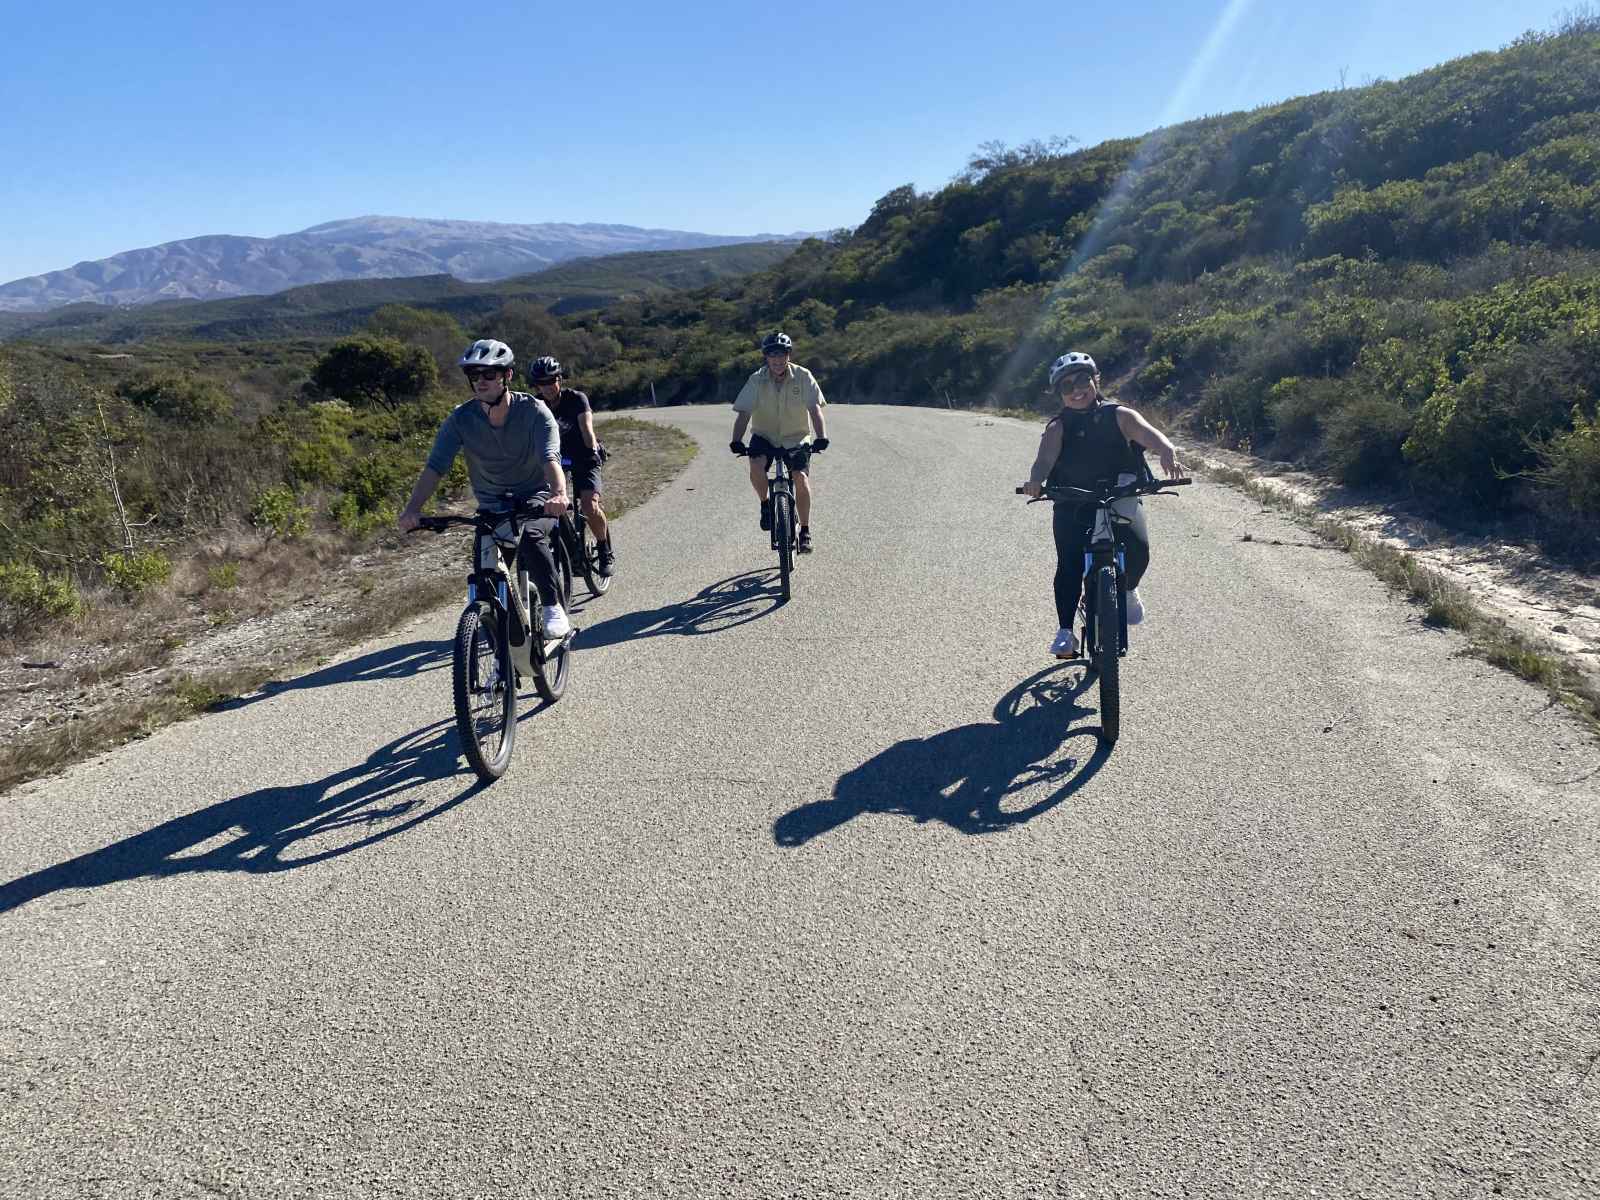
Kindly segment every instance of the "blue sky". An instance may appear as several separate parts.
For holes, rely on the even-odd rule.
[[[859,223],[877,197],[906,181],[928,190],[947,182],[981,141],[1073,135],[1086,144],[1338,86],[1411,73],[1459,55],[1498,48],[1528,28],[1548,28],[1571,2],[1488,0],[1123,0],[1118,5],[1004,0],[983,17],[970,2],[878,0],[792,4],[514,4],[485,0],[466,10],[414,0],[136,5],[92,0],[71,7],[69,23],[40,3],[0,0],[6,47],[0,62],[0,282],[163,241],[218,232],[267,236],[366,213],[519,222],[598,221],[733,234],[826,229]]]

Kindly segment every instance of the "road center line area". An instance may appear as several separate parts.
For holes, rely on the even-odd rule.
[[[582,606],[569,691],[552,707],[526,698],[510,770],[483,788],[459,757],[450,701],[451,608],[261,695],[16,790],[0,807],[0,1195],[64,1197],[861,1196],[1593,1196],[1600,1193],[1600,749],[1539,691],[1475,659],[1343,556],[1284,549],[1303,533],[1242,495],[1205,482],[1147,503],[1154,551],[1122,680],[1122,737],[1107,750],[1082,668],[1054,662],[1050,512],[1013,494],[1032,460],[1039,427],[974,413],[839,404],[814,467],[816,552],[799,560],[787,605],[724,406],[652,411],[698,439],[702,452],[670,489],[617,523],[618,574],[610,594]]]

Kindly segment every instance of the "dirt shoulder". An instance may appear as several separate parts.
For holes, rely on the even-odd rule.
[[[79,622],[56,625],[37,638],[11,645],[0,663],[0,791],[52,772],[276,681],[286,681],[355,643],[386,632],[413,616],[449,603],[461,596],[469,551],[465,536],[402,535],[388,530],[354,552],[339,543],[299,546],[269,543],[244,532],[201,549],[175,571],[172,586],[138,606],[103,606]],[[625,418],[605,418],[596,425],[612,456],[605,466],[605,507],[613,518],[642,503],[675,478],[695,455],[695,443],[678,429]],[[619,576],[626,579],[626,523],[618,529]],[[225,566],[240,581],[217,587],[218,570]]]
[[[1365,501],[1327,479],[1238,452],[1190,442],[1180,448],[1184,462],[1222,479],[1242,474],[1253,494],[1307,515],[1333,520],[1373,543],[1406,553],[1429,571],[1465,593],[1478,609],[1539,649],[1560,658],[1586,681],[1592,694],[1600,694],[1600,576],[1556,564],[1532,547],[1488,536],[1470,536],[1449,530],[1392,502]]]

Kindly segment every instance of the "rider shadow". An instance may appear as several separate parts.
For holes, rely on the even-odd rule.
[[[698,635],[718,633],[766,616],[781,606],[781,597],[764,586],[775,572],[775,568],[741,573],[708,586],[686,601],[649,610],[626,613],[592,626],[584,627],[576,645],[584,650],[650,637],[670,635]]]
[[[1090,712],[1076,702],[1090,681],[1081,669],[1060,665],[1046,668],[1011,689],[994,707],[995,721],[965,725],[926,738],[902,740],[838,779],[832,799],[807,803],[781,816],[774,824],[773,837],[778,846],[799,847],[865,813],[901,813],[920,823],[938,820],[965,834],[992,833],[1022,824],[1052,809],[1087,783],[1103,765],[1111,752],[1094,725],[1071,726],[1074,719]],[[1094,737],[1096,746],[1086,758],[1057,756],[1066,742],[1078,737]],[[1051,790],[1025,807],[1007,807],[1008,798],[1044,783]]]
[[[259,789],[209,806],[103,848],[0,885],[0,914],[61,890],[103,886],[140,878],[159,878],[197,872],[234,871],[262,874],[293,869],[344,855],[406,831],[457,806],[483,788],[475,779],[447,799],[425,806],[419,786],[462,773],[452,721],[441,721],[386,744],[361,763],[309,784]]]
[[[354,682],[374,682],[404,678],[444,668],[450,663],[452,648],[451,642],[415,641],[401,645],[389,646],[355,658],[338,662],[289,680],[270,680],[253,692],[215,705],[216,711],[226,711],[243,707],[284,693]]]

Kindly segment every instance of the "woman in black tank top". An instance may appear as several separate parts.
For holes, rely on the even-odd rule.
[[[1130,481],[1146,471],[1143,450],[1157,452],[1163,472],[1171,479],[1182,475],[1172,443],[1135,411],[1108,399],[1100,392],[1098,371],[1090,355],[1074,352],[1063,355],[1052,365],[1050,381],[1063,407],[1047,425],[1025,490],[1032,498],[1041,495],[1044,485],[1082,487]],[[1061,502],[1055,505],[1053,525],[1057,554],[1054,587],[1059,628],[1049,651],[1058,657],[1071,658],[1078,652],[1072,628],[1081,593],[1084,555],[1087,551],[1093,506]],[[1131,523],[1117,526],[1117,538],[1124,551],[1130,625],[1143,620],[1144,608],[1136,589],[1150,562],[1149,539],[1140,500],[1119,501],[1116,507]]]

